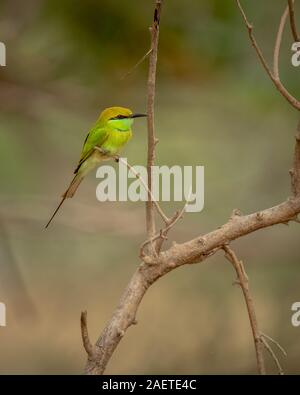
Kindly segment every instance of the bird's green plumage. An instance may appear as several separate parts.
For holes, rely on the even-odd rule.
[[[109,108],[103,111],[93,127],[90,130],[86,138],[82,151],[80,160],[74,174],[83,172],[85,173],[92,168],[99,162],[112,156],[117,154],[129,140],[132,135],[131,126],[134,120],[129,118],[117,119],[113,119],[114,117],[119,116],[130,117],[132,114],[131,110],[120,107],[112,107],[114,108]],[[95,145],[107,152],[107,155],[102,155],[95,149]]]
[[[80,160],[77,167],[74,172],[76,174],[80,168],[82,164],[90,155],[94,150],[94,148],[96,145],[100,147],[107,137],[108,136],[108,132],[107,128],[103,127],[96,123],[97,124],[93,127],[92,127],[88,134],[84,143],[81,155]]]
[[[143,116],[147,116],[144,114],[137,114],[133,115],[131,110],[121,107],[111,107],[104,110],[94,125],[90,130],[85,140],[78,165],[74,171],[75,175],[70,185],[63,195],[63,199],[58,207],[50,219],[46,226],[47,228],[50,223],[65,199],[73,197],[79,185],[87,173],[103,160],[106,160],[118,154],[125,144],[129,141],[132,136],[131,126],[132,126],[134,117]],[[94,148],[96,147],[101,148],[102,152]]]

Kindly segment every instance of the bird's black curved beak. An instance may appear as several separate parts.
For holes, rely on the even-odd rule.
[[[129,117],[132,118],[147,117],[147,114],[137,113],[135,114],[133,114]]]

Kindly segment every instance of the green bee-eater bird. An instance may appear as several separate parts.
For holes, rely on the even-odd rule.
[[[111,107],[105,109],[100,115],[94,126],[90,130],[85,140],[78,165],[74,172],[75,175],[68,188],[62,196],[62,200],[54,212],[47,224],[46,227],[47,228],[65,200],[67,198],[72,198],[74,195],[79,185],[88,172],[90,171],[98,164],[102,161],[109,159],[117,155],[125,144],[129,141],[132,136],[132,132],[131,128],[134,118],[142,117],[146,117],[146,114],[133,114],[131,110],[123,107]]]

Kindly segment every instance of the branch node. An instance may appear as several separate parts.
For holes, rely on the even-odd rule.
[[[120,338],[121,338],[125,335],[125,331],[120,329],[117,329],[117,333]]]
[[[201,238],[197,238],[199,239],[197,240],[200,245],[205,246],[206,244],[206,242],[204,238],[203,237],[199,237]]]
[[[259,212],[257,212],[256,215],[256,217],[258,221],[262,221],[264,218],[263,213]]]
[[[145,255],[142,259],[145,264],[151,266],[153,266],[157,264],[158,262],[158,260],[154,258],[154,256]]]
[[[231,217],[230,215],[230,220],[232,220],[236,217],[238,216],[242,216],[242,214],[240,210],[238,209],[234,209],[232,212]]]

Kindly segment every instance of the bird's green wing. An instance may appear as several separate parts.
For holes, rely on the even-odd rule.
[[[107,138],[108,136],[108,132],[106,128],[95,125],[89,132],[85,140],[81,154],[80,160],[77,167],[74,172],[76,174],[78,171],[83,162],[89,157],[94,150],[95,145],[101,146]]]

